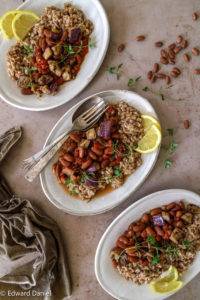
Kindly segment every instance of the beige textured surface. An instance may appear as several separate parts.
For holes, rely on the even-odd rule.
[[[159,57],[159,50],[154,48],[154,42],[158,40],[174,41],[178,34],[184,34],[188,39],[191,45],[199,46],[200,20],[193,22],[191,15],[194,10],[200,10],[199,0],[102,0],[108,15],[111,27],[111,40],[107,56],[98,74],[81,95],[69,103],[60,108],[49,112],[35,113],[21,111],[11,107],[1,101],[0,106],[0,128],[1,132],[14,125],[21,125],[24,129],[24,138],[16,150],[13,150],[1,168],[4,173],[17,193],[32,200],[32,203],[42,208],[49,215],[55,219],[60,227],[65,241],[70,260],[74,289],[72,300],[108,300],[112,298],[103,291],[96,281],[94,273],[94,255],[99,239],[109,223],[124,209],[136,200],[150,193],[167,188],[183,188],[200,193],[200,161],[199,157],[200,141],[200,121],[199,92],[200,78],[191,74],[192,68],[200,66],[198,57],[193,57],[189,64],[184,63],[180,55],[178,64],[184,70],[180,78],[174,81],[174,86],[162,92],[166,95],[165,102],[152,93],[145,93],[142,89],[146,84],[145,74]],[[128,78],[141,75],[144,79],[136,86],[135,91],[149,99],[159,114],[163,128],[176,127],[175,139],[179,145],[174,157],[175,162],[172,168],[168,170],[163,169],[163,161],[167,152],[162,149],[157,163],[153,171],[141,188],[122,205],[105,214],[92,217],[75,217],[63,213],[50,204],[43,194],[38,179],[32,185],[24,180],[20,167],[21,161],[41,148],[49,131],[54,124],[69,107],[80,99],[95,92],[107,89],[119,88],[126,89]],[[170,298],[174,300],[194,300],[199,299],[200,289],[200,274],[195,279],[178,293]],[[107,66],[116,65],[123,62],[123,75],[119,81],[105,73]],[[1,13],[8,8],[17,6],[21,0],[1,0],[0,7]],[[147,35],[146,42],[136,43],[133,38],[139,34]],[[126,51],[120,54],[117,51],[117,45],[126,42]],[[184,130],[182,122],[186,119],[191,120],[192,125],[190,129]],[[157,90],[163,85],[160,81],[153,88]]]

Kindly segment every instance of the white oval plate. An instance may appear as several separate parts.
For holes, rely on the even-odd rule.
[[[71,214],[78,215],[92,215],[102,213],[109,210],[118,205],[123,201],[142,184],[152,169],[157,159],[159,149],[142,157],[143,163],[133,174],[129,176],[123,185],[119,188],[109,193],[93,199],[92,201],[88,202],[72,198],[69,194],[65,193],[63,189],[57,181],[56,177],[52,173],[52,164],[56,161],[56,157],[48,164],[40,175],[41,183],[44,192],[48,199],[55,205],[62,210]],[[45,147],[47,145],[62,133],[64,132],[67,127],[71,126],[71,118],[77,107],[89,98],[98,95],[110,102],[116,102],[123,100],[137,108],[142,114],[148,114],[158,118],[151,104],[147,100],[136,94],[130,91],[116,90],[111,90],[98,93],[83,100],[73,107],[59,120],[52,130],[45,143]]]
[[[130,206],[119,215],[109,226],[103,235],[97,247],[95,258],[95,273],[98,281],[104,290],[109,294],[116,299],[123,300],[158,300],[165,299],[174,293],[163,295],[152,293],[147,284],[139,286],[125,279],[113,268],[110,257],[110,251],[114,246],[114,244],[118,237],[125,231],[129,224],[138,219],[145,212],[153,208],[175,201],[183,199],[186,201],[200,206],[200,196],[192,192],[181,189],[170,189],[157,192],[149,195],[139,200]],[[199,252],[193,263],[182,278],[184,285],[185,285],[195,277],[200,271],[200,266],[199,262],[200,256]]]
[[[110,31],[108,20],[104,8],[98,0],[75,0],[71,1],[63,0],[33,0],[35,1],[29,0],[17,8],[22,9],[31,10],[35,12],[39,15],[41,14],[43,9],[47,6],[53,5],[62,8],[64,3],[69,2],[78,6],[93,23],[94,25],[94,30],[92,34],[96,41],[96,47],[90,50],[84,61],[78,74],[75,80],[69,82],[62,85],[58,93],[53,96],[49,95],[45,95],[38,99],[35,95],[30,95],[28,96],[22,95],[20,89],[17,87],[16,82],[11,79],[8,75],[6,65],[6,54],[10,46],[17,42],[13,40],[11,41],[3,40],[0,45],[0,63],[1,67],[0,80],[0,95],[5,102],[20,109],[34,111],[42,111],[52,109],[61,105],[62,105],[70,100],[82,91],[94,77],[101,65],[105,56],[108,47]]]

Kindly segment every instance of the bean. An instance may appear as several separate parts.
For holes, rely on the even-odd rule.
[[[97,149],[97,148],[93,146],[91,149],[93,152],[99,156],[102,156],[103,154],[103,150],[101,149]]]
[[[199,75],[200,73],[200,69],[194,69],[193,72],[195,75]]]
[[[148,223],[149,221],[149,215],[148,214],[144,214],[141,219],[141,222],[144,223]]]
[[[193,49],[192,47],[192,53],[196,56],[198,56],[200,52],[198,48],[194,47]]]
[[[164,79],[166,78],[166,75],[163,73],[158,73],[156,74],[157,78]]]
[[[142,231],[141,236],[144,240],[145,239],[147,238],[147,234],[146,229]]]
[[[161,57],[168,58],[168,54],[166,50],[165,49],[161,49],[161,52],[160,50]]]
[[[140,35],[136,37],[136,40],[139,41],[144,41],[145,40],[145,36],[144,35]]]
[[[168,53],[170,58],[173,59],[175,58],[175,54],[173,50],[171,48]]]
[[[128,256],[128,260],[133,263],[137,263],[138,262],[138,258],[136,257]]]
[[[144,229],[145,225],[143,224],[139,225],[136,225],[132,226],[132,230],[135,232],[140,232]]]
[[[157,73],[159,71],[160,67],[158,63],[154,63],[153,70],[154,73]]]
[[[70,162],[65,160],[65,159],[61,157],[60,156],[59,161],[63,167],[68,167],[72,164]]]
[[[84,157],[85,152],[83,148],[79,146],[78,148],[79,150],[79,157],[82,158]]]
[[[173,202],[169,204],[166,206],[167,211],[168,210],[171,210],[173,208],[175,208],[173,207],[177,204]]]
[[[124,249],[128,246],[126,245],[118,239],[116,243],[117,247],[122,248],[120,249]]]
[[[181,209],[181,208],[178,204],[174,204],[176,205],[171,209],[173,211],[177,211]]]
[[[177,46],[175,45],[177,44],[173,43],[169,45],[168,48],[170,50],[175,50],[173,49]]]
[[[150,70],[149,72],[148,70],[147,77],[150,81],[151,80],[153,76],[153,72]]]
[[[161,208],[154,208],[156,209],[152,209],[150,212],[151,216],[158,215],[162,212]]]
[[[154,229],[158,235],[163,237],[164,236],[164,232],[159,226],[155,226]]]
[[[189,54],[185,53],[183,56],[183,58],[185,62],[189,62],[190,61],[190,57]]]
[[[176,222],[175,223],[175,227],[182,228],[184,225],[182,221],[181,220]]]
[[[70,176],[74,174],[74,170],[69,167],[65,167],[62,171],[62,173],[67,175]]]
[[[75,132],[71,133],[70,132],[69,136],[71,139],[77,143],[79,143],[81,140],[81,138],[79,134]]]
[[[117,268],[118,264],[116,260],[114,259],[112,259],[112,264],[114,268]]]
[[[126,236],[122,235],[123,236],[120,236],[118,240],[127,245],[129,242],[129,241]]]
[[[180,211],[176,211],[176,217],[179,218],[183,215],[183,212],[179,210]]]
[[[132,230],[128,230],[127,235],[126,233],[126,237],[131,238],[129,237],[133,237],[134,233]]]
[[[68,37],[68,31],[63,31],[62,37],[61,38],[61,42],[64,42]]]
[[[113,150],[112,147],[109,147],[105,149],[104,152],[105,155],[112,155],[113,154]]]
[[[173,50],[175,54],[178,54],[180,52],[182,48],[180,46],[176,46]]]
[[[110,162],[109,160],[105,160],[101,162],[101,168],[104,168],[108,166]]]
[[[81,169],[85,170],[91,166],[92,162],[93,161],[89,158],[84,162],[82,163],[81,168]]]
[[[127,254],[131,256],[137,256],[138,255],[135,249],[133,248],[127,248],[126,251]]]
[[[144,259],[140,259],[140,262],[142,266],[146,266],[150,264],[149,263],[148,260]]]
[[[66,176],[64,175],[62,175],[58,178],[60,178],[60,182],[63,184],[65,184],[66,178]]]
[[[180,35],[179,35],[176,40],[177,43],[180,44],[181,44],[182,40],[183,42],[183,37]]]
[[[180,201],[179,204],[182,209],[185,209],[185,205],[183,201]]]
[[[161,41],[157,41],[156,43],[155,41],[155,46],[158,47],[162,47],[163,46],[163,42]]]
[[[198,15],[195,11],[192,15],[193,22],[194,20],[195,22],[198,18]]]
[[[26,88],[21,88],[21,93],[24,95],[30,95],[34,93],[32,91],[31,88],[28,87]]]
[[[97,158],[96,154],[92,151],[91,152],[90,150],[89,155],[93,160],[96,160]]]
[[[65,154],[63,157],[66,161],[70,162],[74,162],[74,157],[73,156],[69,154]]]
[[[183,49],[184,49],[188,47],[188,41],[187,40],[183,40],[181,43],[182,50]]]
[[[160,61],[160,63],[165,64],[165,65],[168,64],[168,59],[164,57],[161,56]]]
[[[118,48],[118,52],[122,52],[125,48],[125,43],[124,45],[123,43],[119,45]]]
[[[156,236],[156,234],[154,230],[149,226],[146,228],[147,235],[150,236],[148,235]]]

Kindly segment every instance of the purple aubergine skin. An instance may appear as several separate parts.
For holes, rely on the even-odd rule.
[[[112,124],[111,121],[107,120],[106,120],[102,122],[101,122],[97,133],[98,135],[99,136],[105,139],[108,139],[111,135],[111,128]]]
[[[90,173],[92,173],[97,171],[97,167],[93,164],[86,170]]]
[[[70,35],[69,39],[69,43],[73,44],[77,42],[81,39],[81,29],[79,28],[74,28],[76,29],[72,29]]]
[[[98,183],[96,179],[95,178],[93,179],[87,178],[85,181],[85,185],[87,185],[89,187],[97,187]]]
[[[165,223],[163,218],[161,217],[163,216],[157,215],[152,217],[154,225],[157,226],[163,226]]]

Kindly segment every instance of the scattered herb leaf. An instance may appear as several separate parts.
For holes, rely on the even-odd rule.
[[[118,81],[120,77],[122,72],[121,73],[121,69],[123,65],[123,63],[122,63],[117,66],[108,67],[107,70],[110,74],[112,74],[116,75]]]
[[[165,159],[164,164],[164,168],[167,169],[171,167],[173,163],[173,161],[172,160],[168,158],[169,159]]]
[[[146,92],[151,90],[149,88],[148,86],[147,86],[145,86],[142,90]]]
[[[168,133],[169,136],[173,136],[174,134],[174,128],[169,128],[167,129],[166,129]]]
[[[131,78],[129,78],[128,83],[127,82],[128,87],[133,87],[136,83],[138,81],[141,79],[141,76],[136,77],[135,79]]]
[[[169,153],[171,154],[175,152],[178,146],[178,145],[174,140],[170,143],[169,148]]]
[[[28,75],[35,71],[37,71],[37,68],[35,67],[24,67],[23,69],[25,74]]]
[[[153,246],[156,246],[157,244],[155,237],[151,235],[149,235],[146,240],[147,240],[148,243]]]

